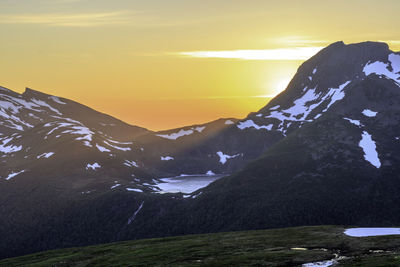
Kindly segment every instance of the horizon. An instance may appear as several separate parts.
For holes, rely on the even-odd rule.
[[[3,78],[0,82],[3,86],[20,93],[27,87],[49,94],[73,100],[132,124],[156,131],[203,123],[226,117],[242,118],[266,105],[270,99],[284,89],[302,63],[324,47],[341,39],[347,44],[369,40],[387,42],[392,50],[399,51],[400,44],[395,27],[396,17],[395,6],[400,7],[400,3],[392,0],[386,0],[387,6],[369,1],[338,2],[321,4],[314,0],[276,3],[271,1],[244,3],[237,1],[220,1],[211,5],[199,4],[194,1],[148,2],[116,0],[111,4],[103,0],[92,2],[86,0],[26,1],[16,4],[9,0],[0,4],[0,30],[3,34],[3,48],[0,53],[4,62],[0,68]],[[342,17],[338,21],[336,15],[339,10]],[[356,12],[362,4],[364,12]],[[370,32],[362,31],[366,27],[370,28]]]

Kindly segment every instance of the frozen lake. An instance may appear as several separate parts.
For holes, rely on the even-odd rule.
[[[165,178],[158,179],[157,187],[161,189],[158,193],[184,193],[189,194],[201,188],[205,187],[211,183],[227,175],[217,175],[183,175],[175,177]]]

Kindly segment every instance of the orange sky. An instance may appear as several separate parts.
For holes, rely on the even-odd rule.
[[[73,99],[128,122],[155,130],[209,121],[221,117],[243,117],[266,104],[270,96],[280,91],[303,61],[324,46],[339,39],[347,43],[369,40],[381,40],[389,42],[393,50],[399,50],[398,17],[400,1],[388,0],[319,1],[313,0],[283,1],[253,0],[246,1],[232,0],[201,1],[187,0],[154,0],[142,1],[112,0],[5,0],[0,2],[0,33],[2,37],[0,44],[0,84],[21,93],[25,87]]]

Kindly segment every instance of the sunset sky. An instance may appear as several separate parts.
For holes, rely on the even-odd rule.
[[[283,89],[302,62],[330,43],[341,40],[347,43],[371,40],[388,42],[393,50],[400,50],[399,18],[400,0],[341,0],[329,1],[303,0],[293,1],[185,0],[112,0],[1,0],[0,5],[0,59],[0,85],[22,93],[26,87],[72,99],[133,124],[156,130],[204,122],[223,117],[243,117],[265,105],[269,99]]]

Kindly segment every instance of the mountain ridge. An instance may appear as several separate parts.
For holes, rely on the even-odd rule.
[[[0,204],[0,212],[7,215],[0,219],[0,235],[4,236],[4,241],[0,243],[0,258],[51,248],[92,244],[120,240],[170,235],[315,224],[335,224],[388,225],[400,223],[399,210],[384,208],[393,203],[399,203],[398,194],[400,135],[397,130],[400,119],[400,56],[383,44],[368,42],[352,46],[337,41],[301,65],[286,90],[269,102],[265,107],[243,119],[220,119],[209,123],[189,126],[158,132],[148,132],[136,135],[123,133],[124,126],[101,125],[108,121],[98,112],[94,119],[86,113],[80,115],[85,121],[75,121],[76,118],[62,117],[54,110],[64,99],[34,101],[34,114],[44,119],[34,127],[24,126],[26,130],[0,136]],[[189,181],[190,177],[181,174],[212,174],[229,175],[188,193],[163,192],[158,186],[164,182],[161,177],[175,177]],[[2,109],[5,115],[14,116],[13,109]],[[25,237],[12,235],[27,228]],[[49,234],[49,230],[57,235],[57,240]],[[23,244],[30,244],[30,249],[22,248]],[[27,96],[36,92],[28,89]],[[16,124],[19,117],[11,117]],[[53,101],[55,108],[46,101]]]

